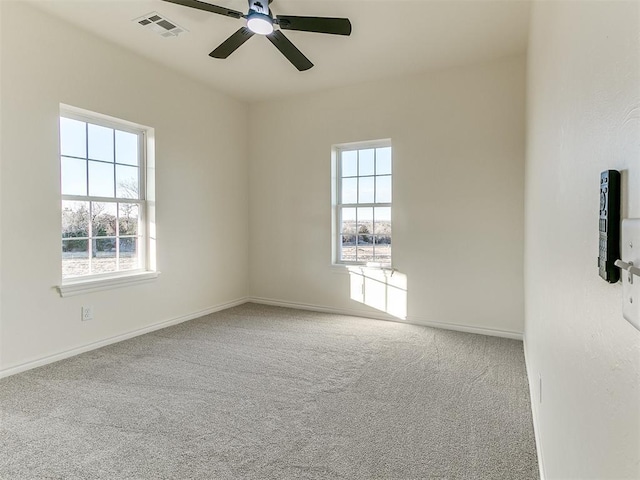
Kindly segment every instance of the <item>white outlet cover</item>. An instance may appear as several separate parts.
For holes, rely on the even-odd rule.
[[[640,330],[640,277],[631,275],[622,269],[621,276],[623,287],[623,312],[624,318],[632,324],[636,329]],[[625,263],[633,262],[633,266],[640,266],[640,219],[626,219],[622,221],[621,250],[621,258]]]
[[[83,306],[81,310],[81,319],[82,321],[86,321],[93,320],[93,307],[89,306]]]

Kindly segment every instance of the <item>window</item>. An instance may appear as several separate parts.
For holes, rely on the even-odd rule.
[[[391,250],[392,240],[391,219],[392,197],[392,150],[389,142],[378,142],[374,144],[344,146],[336,148],[336,217],[337,223],[336,234],[336,262],[344,264],[362,264],[376,266],[391,266]]]
[[[145,128],[87,112],[74,110],[61,110],[60,121],[60,153],[62,208],[62,280],[94,279],[138,273],[148,271],[147,202],[145,195]]]

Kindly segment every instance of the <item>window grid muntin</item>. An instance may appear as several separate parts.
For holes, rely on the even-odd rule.
[[[115,122],[67,111],[61,111],[59,118],[65,118],[85,123],[85,157],[79,157],[71,155],[62,155],[62,147],[59,153],[60,163],[64,157],[86,161],[86,167],[85,184],[87,195],[61,195],[61,201],[77,201],[89,203],[89,223],[88,227],[89,237],[61,237],[61,247],[65,240],[87,240],[87,252],[89,260],[89,273],[75,276],[64,276],[63,270],[63,280],[71,280],[97,278],[123,273],[135,273],[141,271],[146,271],[148,263],[147,209],[146,192],[146,130],[131,127]],[[113,197],[89,196],[89,162],[98,162],[114,166],[113,183]],[[89,153],[89,137],[88,130],[90,124],[112,129],[113,153],[113,161],[97,160],[91,159]],[[116,212],[116,236],[93,236],[93,228],[92,209],[94,203],[108,203],[115,204]],[[93,273],[93,242],[100,239],[115,239],[116,249],[116,270],[104,273]],[[138,198],[117,197],[117,165],[135,168],[138,170]],[[137,135],[137,165],[128,164],[117,162],[116,145],[116,131]],[[138,204],[138,235],[119,236],[120,222],[120,204]],[[120,270],[120,241],[124,238],[137,238],[137,269]]]
[[[376,245],[382,245],[377,242],[378,237],[384,236],[390,239],[389,245],[393,246],[392,235],[381,235],[375,233],[376,219],[376,208],[392,208],[392,202],[376,202],[377,196],[377,184],[376,179],[380,177],[393,177],[393,161],[391,157],[391,174],[377,174],[378,166],[378,149],[391,148],[391,144],[386,142],[367,145],[362,145],[351,148],[337,148],[337,183],[336,187],[337,195],[337,237],[338,244],[337,255],[337,263],[344,264],[365,264],[366,262],[358,259],[359,236],[370,235],[374,241],[366,246],[372,246],[372,261],[376,263]],[[345,235],[342,230],[343,226],[343,212],[345,208],[355,208],[355,234],[354,232],[355,261],[343,260],[343,239]],[[371,224],[373,231],[368,234],[361,234],[358,229],[359,225],[358,209],[368,207],[373,209]],[[360,175],[360,151],[374,150],[373,166],[374,164],[374,175]],[[343,203],[342,180],[346,178],[356,178],[356,203]],[[373,203],[359,203],[360,195],[360,178],[373,178]],[[357,176],[343,176],[343,153],[357,151],[356,164]],[[387,266],[392,265],[390,257]],[[378,262],[386,266],[388,262]]]

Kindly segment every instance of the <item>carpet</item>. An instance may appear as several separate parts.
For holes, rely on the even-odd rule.
[[[538,470],[522,343],[512,340],[397,323],[250,304],[245,304],[0,380],[0,479],[35,479],[538,479]]]

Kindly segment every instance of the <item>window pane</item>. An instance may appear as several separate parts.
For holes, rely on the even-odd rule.
[[[355,234],[356,228],[356,208],[345,208],[340,211],[342,212],[341,219],[341,232],[339,233]]]
[[[358,175],[357,169],[358,165],[358,160],[357,151],[346,151],[341,154],[342,161],[341,170],[341,177],[353,177]]]
[[[89,161],[89,196],[110,197],[114,197],[114,165],[104,163]]]
[[[359,203],[374,203],[374,177],[360,177],[359,180]]]
[[[365,235],[367,237],[373,233],[373,207],[362,207],[357,209],[358,220],[357,225],[357,233],[361,235]]]
[[[80,276],[89,274],[89,263],[88,240],[72,240],[62,240],[62,277],[65,278]]]
[[[374,233],[378,235],[384,235],[391,236],[391,207],[376,207],[374,212],[375,220]]]
[[[126,235],[138,235],[139,207],[137,204],[127,204],[121,203],[119,206],[119,235],[123,236]]]
[[[73,158],[62,157],[61,162],[61,191],[63,195],[87,195],[87,161]]]
[[[358,178],[348,178],[342,179],[342,183],[341,202],[344,204],[352,204],[357,203],[358,199],[357,196],[357,192]]]
[[[91,261],[91,267],[92,273],[96,274],[107,273],[116,271],[116,238],[101,238],[92,240],[92,245],[93,251]]]
[[[123,238],[119,239],[119,270],[130,270],[139,268],[138,238],[134,237],[132,238]]]
[[[359,150],[359,175],[361,176],[374,175],[375,172],[374,167],[374,149],[369,149],[365,150]]]
[[[391,176],[381,176],[376,178],[376,202],[381,203],[391,203],[392,199],[392,183]]]
[[[62,238],[85,237],[89,237],[89,202],[62,201]]]
[[[116,203],[104,203],[94,202],[92,205],[92,237],[112,236],[116,235]]]
[[[62,117],[60,119],[60,152],[62,156],[69,156],[86,158],[86,124],[83,122]]]
[[[139,199],[139,168],[128,166],[116,165],[116,196],[119,198],[132,198]]]
[[[355,236],[351,235],[343,235],[341,238],[342,242],[341,245],[341,249],[340,260],[346,262],[356,262],[356,257]]]
[[[138,166],[138,135],[127,132],[119,131],[116,130],[115,134],[116,150],[116,162],[121,163]]]
[[[98,160],[110,162],[114,162],[114,133],[113,129],[91,124],[88,124],[88,139],[89,159]]]
[[[358,245],[357,246],[357,262],[368,262],[373,261],[374,256],[374,252],[373,237],[369,235],[362,235],[357,238]]]
[[[376,236],[375,239],[376,246],[375,247],[375,261],[380,263],[384,265],[391,265],[391,237],[381,236]]]
[[[385,147],[376,149],[376,175],[392,175],[391,158],[391,147]]]

